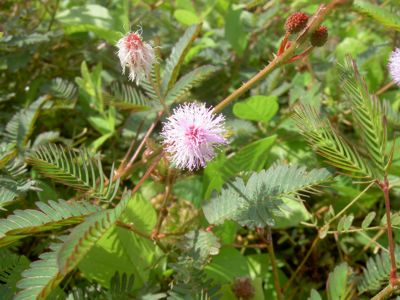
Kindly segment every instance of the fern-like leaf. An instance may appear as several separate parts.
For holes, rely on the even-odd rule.
[[[307,172],[304,167],[279,165],[257,173],[252,174],[246,184],[241,178],[237,178],[234,182],[228,184],[227,188],[223,189],[220,195],[211,199],[203,208],[205,216],[209,223],[214,224],[220,224],[229,219],[237,222],[243,226],[247,226],[251,228],[257,227],[274,226],[276,216],[283,216],[283,211],[287,209],[282,200],[283,197],[292,197],[296,198],[302,192],[312,192],[316,190],[313,188],[329,180],[330,174],[326,169],[317,169]]]
[[[23,152],[26,146],[33,131],[35,123],[40,111],[40,109],[46,101],[46,98],[42,97],[32,103],[29,107],[18,112],[13,116],[11,120],[7,123],[5,131],[5,136],[8,142],[12,143],[17,147],[18,151]]]
[[[56,78],[51,81],[51,83],[50,90],[55,97],[61,99],[72,100],[76,98],[78,90],[75,84],[61,78]]]
[[[69,149],[65,149],[55,144],[50,144],[40,147],[29,155],[27,162],[32,165],[43,175],[63,184],[84,192],[91,197],[110,200],[115,196],[119,185],[119,180],[113,183],[114,168],[113,167],[107,184],[99,157],[95,161],[93,157],[84,149],[79,150],[79,152],[75,152]]]
[[[105,95],[104,100],[110,104],[116,107],[124,110],[137,111],[141,111],[149,109],[148,101],[146,96],[139,90],[134,88],[130,85],[125,84],[117,82],[113,82],[111,85],[110,90],[111,93]]]
[[[102,211],[89,217],[84,222],[73,229],[71,233],[67,238],[60,251],[58,258],[58,264],[60,269],[63,274],[66,274],[76,267],[80,261],[101,238],[116,222],[126,207],[130,197],[130,193],[126,193],[118,205],[113,209]]]
[[[63,200],[53,201],[50,200],[47,204],[43,202],[36,202],[36,206],[40,209],[15,210],[13,214],[4,219],[0,219],[0,246],[5,246],[17,240],[33,234],[75,224],[80,223],[89,215],[99,211],[100,208],[87,202],[71,202],[69,203]]]
[[[24,256],[20,256],[16,254],[11,252],[7,249],[0,249],[0,281],[6,284],[9,288],[15,292],[16,283],[20,280],[22,271],[26,269],[29,265],[29,260]]]
[[[385,171],[385,156],[386,130],[384,124],[384,120],[383,111],[377,98],[369,93],[365,82],[362,78],[354,61],[349,57],[347,57],[346,66],[341,67],[341,79],[345,91],[351,104],[352,112],[355,120],[358,126],[358,130],[362,138],[374,167],[373,169],[376,173],[375,178],[382,178]]]
[[[163,93],[166,95],[171,88],[175,82],[178,76],[180,68],[183,62],[185,56],[189,50],[194,40],[199,33],[201,29],[201,25],[193,25],[187,29],[183,35],[176,44],[172,50],[171,54],[167,60],[165,69],[163,74],[162,89]]]
[[[390,258],[388,252],[382,252],[375,256],[368,259],[367,263],[357,287],[360,293],[364,293],[368,291],[373,292],[380,290],[383,285],[387,284],[391,268]],[[396,263],[398,269],[400,266],[400,248],[397,247],[395,250]]]
[[[368,162],[360,155],[356,149],[348,144],[335,130],[330,123],[321,119],[313,107],[309,106],[305,106],[299,105],[295,110],[294,120],[295,120],[301,132],[305,137],[311,146],[317,153],[325,158],[326,162],[346,172],[349,176],[368,177],[374,178],[374,173]]]
[[[379,6],[371,3],[364,0],[355,0],[353,6],[354,4],[355,9],[359,11],[360,13],[368,15],[384,26],[400,31],[400,25],[399,16],[385,8]]]
[[[188,92],[192,87],[198,84],[209,77],[217,68],[213,66],[209,65],[205,65],[198,68],[190,72],[179,79],[168,93],[166,97],[166,102],[169,104],[179,102]]]
[[[22,279],[17,283],[17,287],[21,289],[14,298],[14,300],[43,300],[47,298],[64,278],[64,275],[59,272],[57,264],[57,254],[61,247],[62,243],[53,243],[50,247],[50,251],[40,255],[38,260],[31,263],[28,269],[22,272]]]

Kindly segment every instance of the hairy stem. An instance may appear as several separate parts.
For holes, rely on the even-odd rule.
[[[389,246],[389,250],[391,266],[390,277],[390,284],[394,287],[397,283],[398,285],[397,278],[397,270],[395,254],[395,246],[393,236],[393,231],[391,221],[390,197],[389,194],[389,183],[387,177],[388,176],[385,176],[384,181],[381,185],[382,190],[384,194],[386,211],[387,225],[387,230]]]

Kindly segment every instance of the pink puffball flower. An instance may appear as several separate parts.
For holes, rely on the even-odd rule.
[[[161,134],[164,139],[163,143],[166,151],[169,155],[172,163],[178,168],[183,169],[187,169],[191,171],[205,166],[207,161],[211,160],[215,155],[214,148],[220,144],[226,144],[226,140],[224,136],[226,132],[224,125],[225,120],[223,115],[213,113],[212,108],[208,108],[203,104],[193,102],[181,105],[173,110],[173,114],[169,117],[165,123]]]
[[[396,84],[400,86],[400,48],[396,48],[391,54],[391,55],[389,59],[389,63],[388,65],[391,76],[396,83]]]
[[[140,30],[135,32],[131,32],[127,34],[117,42],[118,52],[117,52],[120,62],[122,69],[122,73],[125,74],[125,68],[129,68],[129,79],[132,81],[136,81],[136,84],[139,84],[142,79],[146,78],[150,74],[152,65],[155,60],[155,55],[153,47],[150,44],[143,41],[141,35]]]

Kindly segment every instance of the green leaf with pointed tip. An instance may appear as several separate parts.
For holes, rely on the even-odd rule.
[[[237,103],[233,107],[233,113],[239,118],[247,120],[267,122],[276,114],[279,108],[278,101],[277,103],[278,98],[275,96],[266,96],[259,95],[255,96],[252,96],[245,100]]]
[[[400,31],[400,23],[398,15],[394,13],[387,9],[364,0],[355,0],[353,4],[354,8],[358,11],[363,14],[369,15],[371,17],[376,21],[381,24],[387,27],[395,30]]]
[[[349,289],[352,287],[349,287],[348,278],[350,274],[350,269],[347,263],[343,263],[335,267],[334,271],[330,273],[328,278],[327,285],[327,296],[328,300],[344,300],[349,293]]]
[[[189,50],[193,42],[199,33],[201,29],[201,25],[193,25],[187,29],[183,35],[175,45],[171,53],[166,62],[166,66],[163,74],[162,89],[165,96],[172,87],[176,80],[178,76],[180,68],[184,60],[185,56]]]

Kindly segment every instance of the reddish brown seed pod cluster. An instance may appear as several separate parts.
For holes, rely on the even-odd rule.
[[[249,277],[240,277],[236,278],[233,284],[232,289],[233,292],[238,299],[248,300],[252,298],[255,294],[255,290]]]
[[[326,26],[320,26],[319,28],[310,35],[310,41],[313,47],[320,47],[324,45],[327,41],[328,37],[328,30]]]
[[[304,29],[306,26],[309,18],[305,13],[301,12],[296,12],[289,16],[285,24],[285,30],[290,33],[292,34],[297,33]]]

